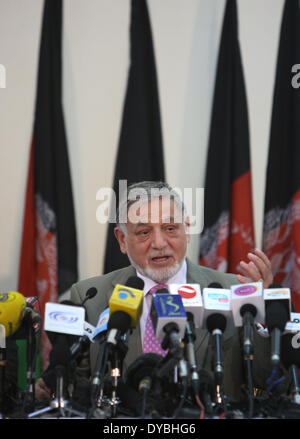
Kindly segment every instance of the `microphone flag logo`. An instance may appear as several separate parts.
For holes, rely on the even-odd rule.
[[[186,285],[182,285],[178,290],[178,294],[184,299],[191,299],[197,296],[197,291],[192,286]]]

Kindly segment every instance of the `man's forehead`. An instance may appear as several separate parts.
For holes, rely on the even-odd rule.
[[[179,207],[172,198],[168,197],[164,197],[160,198],[156,198],[152,200],[138,201],[131,205],[128,211],[128,221],[135,224],[140,224],[176,222],[181,223],[183,222],[182,213]]]

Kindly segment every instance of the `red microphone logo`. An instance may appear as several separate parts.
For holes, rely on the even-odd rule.
[[[180,294],[183,299],[191,299],[195,297],[196,297],[197,293],[195,289],[192,287],[188,285],[182,285],[178,290],[178,294]]]

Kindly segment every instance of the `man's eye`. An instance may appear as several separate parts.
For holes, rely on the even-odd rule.
[[[167,229],[169,232],[175,231],[176,230],[175,226],[168,226]]]
[[[142,236],[146,236],[149,232],[150,231],[144,230],[141,231],[140,232],[139,230],[138,235]]]

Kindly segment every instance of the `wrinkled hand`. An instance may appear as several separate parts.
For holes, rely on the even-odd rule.
[[[36,381],[35,386],[35,395],[36,399],[40,401],[44,399],[46,399],[50,397],[51,390],[47,387],[43,379],[41,378],[40,378]]]
[[[268,288],[271,283],[273,283],[273,276],[271,268],[271,263],[265,253],[258,249],[256,249],[252,252],[248,253],[248,257],[250,262],[241,261],[240,264],[241,269],[244,275],[237,275],[238,281],[241,283],[248,283],[250,278],[252,282],[263,281],[263,288]]]

